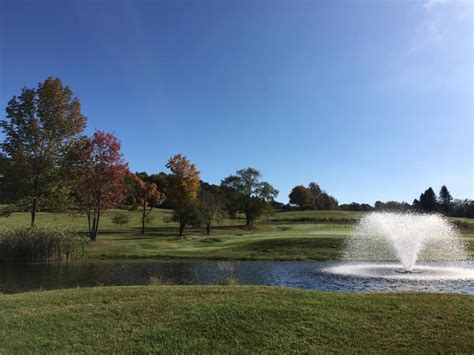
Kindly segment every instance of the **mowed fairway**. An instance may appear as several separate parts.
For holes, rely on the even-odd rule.
[[[474,298],[470,296],[442,294],[371,294],[327,293],[281,288],[241,286],[216,287],[188,286],[135,286],[131,287],[104,287],[36,292],[0,296],[0,353],[98,353],[143,353],[147,352],[172,353],[347,352],[411,352],[474,353]]]
[[[111,220],[116,211],[109,211],[102,218],[98,241],[87,245],[87,257],[92,258],[183,258],[281,260],[336,260],[341,257],[345,239],[350,233],[354,224],[364,214],[359,212],[330,211],[277,212],[268,219],[260,219],[253,229],[244,228],[242,219],[223,221],[214,228],[210,236],[205,235],[202,229],[188,229],[184,238],[177,237],[177,225],[170,221],[171,210],[152,210],[153,218],[145,235],[141,235],[139,231],[140,221],[139,212],[120,212],[128,214],[130,221],[128,225],[121,227],[113,224]],[[38,213],[38,226],[59,225],[82,231],[86,231],[86,217],[67,213]],[[458,224],[463,237],[467,242],[471,255],[474,255],[474,219],[451,219]],[[29,213],[15,213],[7,218],[0,218],[0,227],[9,228],[28,225]]]

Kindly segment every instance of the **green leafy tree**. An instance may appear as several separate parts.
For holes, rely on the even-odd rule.
[[[206,233],[209,235],[211,232],[211,226],[215,223],[223,220],[225,216],[224,205],[222,197],[219,192],[217,187],[207,185],[206,187],[202,186],[199,195],[196,208],[198,224],[204,224],[206,228]]]
[[[235,175],[231,175],[222,181],[221,185],[234,190],[239,193],[239,204],[241,211],[246,215],[246,225],[248,226],[252,225],[257,217],[263,213],[268,203],[272,201],[278,195],[278,191],[271,185],[267,182],[261,181],[261,174],[257,169],[249,168],[238,170]]]
[[[5,137],[0,147],[4,155],[11,162],[5,168],[2,187],[5,192],[3,198],[12,203],[22,202],[28,206],[31,214],[31,226],[35,225],[36,213],[42,200],[48,197],[57,186],[61,184],[63,176],[61,168],[67,150],[85,128],[86,120],[80,109],[80,103],[71,90],[62,84],[60,79],[49,78],[35,88],[30,89],[24,88],[18,97],[14,96],[8,103],[6,110],[6,120],[0,120],[0,127],[3,131]]]
[[[326,193],[327,192],[323,192],[318,196],[317,203],[317,208],[320,210],[333,210],[337,209],[338,205],[338,201],[332,196]]]
[[[322,191],[320,187],[317,183],[313,182],[310,182],[308,187],[313,197],[313,208],[316,209],[317,209],[317,204],[319,195],[323,192]]]
[[[310,189],[302,185],[298,185],[293,188],[289,195],[289,202],[292,204],[297,205],[299,209],[304,210],[304,209],[313,208],[314,199]]]

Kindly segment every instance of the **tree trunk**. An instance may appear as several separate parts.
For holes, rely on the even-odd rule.
[[[184,233],[185,225],[186,224],[182,221],[180,221],[179,228],[179,236],[182,237]]]
[[[142,225],[141,234],[145,234],[146,222],[146,200],[144,199],[142,215]]]
[[[246,214],[246,226],[251,226],[252,224],[252,219],[250,215],[248,214]]]
[[[93,214],[92,227],[89,234],[90,234],[90,240],[92,241],[96,241],[98,233],[99,224],[100,218],[100,211],[93,211]]]
[[[37,197],[33,198],[31,210],[31,227],[34,227],[35,225],[36,214],[37,206]]]
[[[211,231],[211,223],[207,223],[206,225],[206,229],[207,235],[210,235]]]

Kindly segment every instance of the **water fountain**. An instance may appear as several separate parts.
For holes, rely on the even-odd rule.
[[[346,275],[353,275],[363,277],[376,277],[396,279],[425,280],[456,280],[463,279],[470,280],[474,279],[474,271],[471,267],[467,267],[461,262],[468,260],[465,244],[455,227],[444,217],[434,214],[393,213],[377,212],[368,214],[360,220],[347,242],[344,255],[345,263],[328,268],[327,272]]]

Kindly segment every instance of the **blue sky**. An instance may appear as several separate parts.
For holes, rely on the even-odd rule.
[[[184,153],[200,169],[203,180],[216,183],[238,169],[250,166],[260,169],[264,178],[280,190],[279,200],[284,201],[293,186],[316,181],[342,203],[354,201],[373,203],[377,200],[405,200],[410,202],[430,185],[437,191],[444,183],[457,198],[474,198],[474,2],[432,1],[264,1],[230,1],[72,0],[44,1],[2,0],[0,6],[0,109],[3,113],[8,100],[24,86],[34,86],[48,76],[60,77],[81,100],[84,114],[88,117],[88,134],[97,129],[114,132],[122,142],[124,155],[133,171],[161,172],[168,158],[175,153]]]

